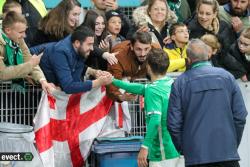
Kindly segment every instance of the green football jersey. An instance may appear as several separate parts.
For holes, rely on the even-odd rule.
[[[167,113],[169,98],[171,90],[171,86],[174,80],[166,76],[164,77],[153,82],[154,83],[146,84],[130,83],[121,81],[116,79],[113,80],[113,84],[118,87],[122,88],[128,92],[135,94],[143,95],[145,99],[145,104],[146,126],[147,130],[146,131],[146,135],[142,147],[146,147],[149,151],[149,155],[148,157],[150,161],[158,161],[175,158],[179,156],[179,154],[176,150],[174,145],[171,139],[171,137],[167,129]]]

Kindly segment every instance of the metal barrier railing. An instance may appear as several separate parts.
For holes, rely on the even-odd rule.
[[[132,126],[131,133],[128,135],[133,136],[145,136],[146,130],[145,119],[144,104],[144,100],[143,96],[138,96],[137,100],[129,102],[129,109],[131,117],[131,128]],[[137,79],[133,82],[140,83],[148,83],[148,80],[146,79]]]
[[[130,18],[128,19],[132,20],[132,14],[134,10],[135,9],[138,7],[123,7],[125,8],[121,8],[124,14],[125,14]]]
[[[26,92],[24,94],[16,91],[12,91],[11,86],[11,82],[0,82],[0,122],[5,122],[22,124],[27,125],[33,125],[33,119],[37,111],[37,107],[38,107],[42,92],[41,88],[37,85],[31,85],[27,84]],[[146,127],[145,127],[143,103],[143,98],[139,97],[136,101],[129,102],[129,109],[130,109],[132,129],[130,135],[137,135],[144,136],[145,134]],[[144,83],[148,81],[145,79],[139,79],[135,82]]]
[[[138,7],[136,6],[133,6],[129,7],[122,7],[120,8],[123,13],[127,16],[128,16],[129,19],[132,20],[132,15],[133,11]],[[83,8],[86,10],[93,9],[91,8]]]
[[[0,122],[18,123],[28,125],[33,125],[33,119],[37,111],[37,107],[38,107],[41,96],[41,90],[40,86],[36,85],[31,85],[26,83],[26,91],[24,94],[19,92],[13,91],[11,89],[11,82],[0,82]],[[145,136],[146,128],[145,123],[144,104],[144,100],[142,96],[139,96],[136,101],[129,102],[129,107],[131,118],[131,125],[132,127],[130,136],[140,135],[138,136]],[[134,82],[141,83],[148,83],[148,79],[138,79]],[[169,73],[168,75],[175,78],[180,74],[178,73]]]
[[[17,91],[12,91],[10,82],[0,82],[0,122],[19,123],[19,124],[32,125],[32,122],[37,110],[41,95],[41,88],[37,85],[35,86],[27,84],[26,85],[26,89],[25,93],[15,92]]]

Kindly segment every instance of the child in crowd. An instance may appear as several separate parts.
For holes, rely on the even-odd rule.
[[[225,64],[230,72],[233,74],[236,79],[241,78],[242,81],[246,82],[250,80],[250,28],[246,28],[248,29],[243,30],[238,40],[233,44],[231,46],[226,56],[227,59],[230,59],[230,61],[225,62]]]
[[[140,167],[148,165],[147,158],[149,159],[149,166],[154,166],[163,167],[168,166],[173,167],[180,166],[184,166],[183,159],[179,159],[179,153],[177,152],[167,129],[167,111],[170,92],[173,79],[166,76],[166,72],[169,65],[169,60],[168,56],[165,52],[160,49],[152,49],[148,54],[147,71],[151,79],[152,83],[146,85],[137,83],[128,83],[120,80],[114,79],[112,83],[116,86],[121,88],[131,93],[136,94],[143,95],[145,99],[146,124],[147,128],[145,139],[141,147],[138,157],[138,166]]]
[[[130,29],[132,24],[129,18],[126,14],[124,14],[121,8],[120,8],[118,0],[91,0],[93,4],[93,10],[97,12],[99,14],[105,15],[105,13],[111,10],[115,10],[121,17],[122,22],[122,26],[120,34],[124,37],[126,37],[128,32]]]
[[[218,39],[215,35],[211,34],[206,34],[202,36],[201,39],[204,43],[208,45],[211,50],[211,53],[209,55],[209,59],[212,65],[216,67],[222,67],[222,60],[223,62],[222,58],[223,58],[220,51],[221,45]]]
[[[163,49],[169,56],[170,65],[169,66],[167,71],[170,72],[182,72],[186,70],[187,61],[186,48],[187,44],[189,40],[189,33],[188,29],[186,25],[182,23],[174,23],[170,28],[169,32],[172,42],[166,45],[164,49]]]
[[[108,31],[112,36],[111,40],[108,42],[110,42],[110,46],[111,48],[115,46],[116,44],[120,43],[126,39],[124,37],[120,35],[121,28],[122,26],[122,22],[120,14],[113,10],[109,10],[111,11],[106,12],[107,25],[107,29]]]

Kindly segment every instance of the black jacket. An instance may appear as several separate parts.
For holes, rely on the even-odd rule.
[[[211,61],[213,66],[215,67],[219,67],[224,68],[223,57],[222,53],[220,52],[222,51],[218,51],[215,55],[212,56],[210,61]]]
[[[94,45],[94,50],[90,52],[90,54],[85,63],[86,65],[95,69],[106,70],[107,70],[107,63],[108,63],[105,59],[104,60],[102,56],[103,54],[105,52],[96,45]]]
[[[42,17],[35,7],[27,0],[19,0],[16,2],[19,2],[22,7],[22,12],[26,19],[28,24],[28,27],[26,31],[26,36],[25,41],[28,47],[35,46],[32,43],[34,38],[36,38],[35,34],[38,29],[38,24]]]
[[[221,49],[223,54],[225,54],[228,48],[229,49],[231,45],[232,44],[236,41],[237,37],[236,33],[233,31],[232,27],[228,27],[230,26],[225,22],[221,20],[219,20],[219,32],[216,34],[206,29],[201,26],[197,19],[197,16],[195,16],[187,22],[188,28],[190,31],[190,39],[195,38],[199,38],[204,35],[207,34],[212,34],[216,35],[218,39],[222,46],[223,47]]]
[[[57,42],[62,39],[69,35],[69,33],[65,32],[63,37],[61,38],[59,38],[54,35],[45,33],[43,30],[38,29],[34,35],[35,39],[34,37],[33,40],[31,44],[31,46],[35,46],[46,43],[51,42]]]
[[[233,74],[236,79],[240,78],[241,77],[246,74],[248,80],[250,80],[250,61],[247,60],[244,54],[241,53],[238,46],[237,41],[233,44],[232,44],[227,54],[224,58],[224,63],[226,67],[227,70]]]
[[[165,44],[163,43],[163,39],[168,36],[169,27],[169,23],[167,22],[166,22],[162,29],[160,33],[158,32],[152,24],[148,23],[149,32],[150,32],[154,33],[158,41],[161,46],[161,48],[163,48]],[[133,35],[139,28],[140,27],[137,27],[134,23],[132,27],[131,25],[131,28],[127,36],[127,39],[131,40]]]
[[[119,14],[121,17],[122,23],[122,27],[120,33],[120,35],[123,35],[121,36],[126,37],[132,25],[132,24],[128,16],[124,14],[121,8],[120,8],[116,10]]]
[[[157,38],[159,43],[160,43],[162,49],[164,46],[163,39],[168,36],[168,30],[169,24],[166,22],[162,29],[161,30],[160,34],[157,30],[156,30],[154,26],[149,23],[148,24],[149,30],[150,28],[150,32],[153,32]]]

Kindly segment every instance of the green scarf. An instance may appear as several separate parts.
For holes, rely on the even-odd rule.
[[[21,50],[18,44],[9,39],[2,31],[2,37],[6,43],[5,48],[6,60],[5,58],[4,62],[6,66],[11,66],[18,65],[23,63],[23,55]],[[23,78],[19,79],[14,79],[12,80],[12,84],[11,86],[12,90],[17,91],[24,93],[25,91],[25,83]]]
[[[175,13],[177,17],[179,22],[183,22],[184,21],[182,17],[180,12],[181,0],[178,0],[174,1],[168,0],[167,2],[170,9]]]

